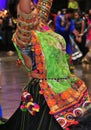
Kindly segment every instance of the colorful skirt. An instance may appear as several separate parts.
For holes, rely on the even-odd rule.
[[[40,79],[32,79],[28,85],[26,87],[26,91],[30,94],[32,95],[33,101],[33,102],[37,103],[40,107],[40,110],[34,115],[30,114],[34,111],[31,112],[30,109],[32,109],[31,105],[26,107],[28,108],[26,111],[23,109],[26,105],[27,104],[23,104],[24,106],[22,106],[22,101],[26,100],[22,97],[21,102],[19,107],[14,114],[5,124],[1,125],[0,126],[0,130],[58,130],[67,129],[67,127],[71,127],[72,130],[75,130],[75,126],[80,128],[81,121],[84,124],[82,119],[85,112],[86,113],[91,107],[91,103],[86,86],[82,80],[75,76],[70,74],[67,63],[66,62],[64,53],[60,52],[59,48],[57,51],[57,47],[58,49],[59,47],[56,41],[59,37],[53,40],[53,34],[47,33],[39,33],[38,31],[36,36],[35,32],[32,40],[32,42],[34,46],[34,54],[35,60],[32,59],[33,63],[38,63],[33,66],[35,66],[41,70],[43,69],[44,70],[39,63],[43,63],[42,51],[40,44],[41,43],[43,50],[44,54],[45,52],[46,63],[48,67],[47,69],[49,74],[50,71],[50,78],[48,77],[44,79],[38,80]],[[76,121],[80,121],[79,126],[78,125],[74,126],[76,122]],[[50,51],[53,55],[53,58],[50,58]],[[29,54],[27,49],[27,55],[31,57],[31,54]],[[89,130],[87,129],[78,129],[77,127],[77,130]],[[56,63],[57,60],[58,64],[54,64],[52,63]],[[18,55],[20,55],[20,53],[18,50]],[[86,124],[86,128],[88,128],[87,125],[89,124]],[[46,62],[49,60],[51,62]],[[86,119],[86,120],[88,123],[88,119]],[[62,40],[61,38],[61,42],[63,43]],[[55,41],[56,42],[51,42],[51,41]],[[39,40],[38,38],[39,35]],[[50,35],[50,40],[49,38]]]
[[[40,111],[35,114],[36,115],[32,115],[28,112],[30,111],[22,111],[20,107],[22,103],[21,101],[19,107],[20,108],[17,108],[16,112],[12,115],[10,119],[5,122],[7,123],[0,124],[0,130],[63,130],[63,129],[54,117],[53,115],[49,114],[50,110],[42,94],[40,94],[40,89],[39,82],[41,82],[37,79],[32,79],[26,88],[27,92],[31,93],[32,97],[33,97],[34,101],[35,102],[40,105]],[[79,124],[75,125],[74,124],[68,127],[71,128],[66,130],[69,130],[91,130],[91,110],[88,110],[86,114],[82,117],[79,118],[80,115],[82,111],[81,112],[81,108],[74,110],[74,113],[78,115],[78,118]],[[68,117],[66,113],[66,115],[69,121],[69,123],[72,122],[72,113],[70,116],[69,112],[68,113]],[[68,111],[69,111],[69,108],[72,109],[73,109],[72,104],[71,105],[70,103],[71,107],[68,108],[67,109],[65,105],[65,110],[62,114]],[[64,125],[64,118],[60,117],[60,123]],[[84,105],[88,105],[88,102],[84,104]],[[84,101],[84,97],[83,95],[83,99]],[[65,127],[65,130],[67,129]],[[78,103],[77,105],[79,105]],[[80,101],[79,102],[80,104]],[[74,120],[73,121],[74,123]]]
[[[61,126],[58,123],[54,117],[54,116],[49,114],[49,110],[50,111],[48,106],[43,96],[43,95],[40,94],[39,80],[37,79],[33,79],[28,85],[27,87],[27,91],[32,95],[34,102],[35,102],[40,105],[40,110],[36,115],[32,115],[27,111],[25,112],[20,109],[20,105],[19,107],[16,111],[11,117],[5,124],[0,125],[0,130],[62,130]],[[21,103],[20,104],[21,106]]]

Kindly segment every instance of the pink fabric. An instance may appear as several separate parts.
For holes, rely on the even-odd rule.
[[[87,34],[87,40],[91,40],[91,27],[90,27]],[[91,25],[91,20],[88,19],[88,26]]]

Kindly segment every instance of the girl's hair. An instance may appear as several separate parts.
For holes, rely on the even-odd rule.
[[[78,17],[82,17],[82,13],[78,10],[76,10],[75,9],[74,14],[76,13],[80,16]]]
[[[8,8],[10,13],[12,17],[17,18],[17,6],[19,2],[19,0],[9,0],[8,4]]]
[[[8,9],[12,17],[17,18],[17,6],[19,2],[19,0],[9,0],[8,5]],[[34,0],[32,0],[30,1],[34,3]]]

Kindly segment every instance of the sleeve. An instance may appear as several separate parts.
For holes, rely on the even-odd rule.
[[[58,15],[56,18],[56,32],[59,33],[64,32],[66,30],[65,27],[61,26],[61,19]]]
[[[78,9],[79,7],[79,5],[77,1],[76,0],[75,7],[76,8]]]
[[[73,20],[72,19],[70,29],[70,33],[72,33],[75,29],[75,25]]]
[[[68,8],[71,8],[71,2],[68,3]]]
[[[40,21],[47,22],[49,16],[50,10],[51,9],[53,0],[39,0],[37,7],[39,11],[39,15],[41,19],[42,20]]]

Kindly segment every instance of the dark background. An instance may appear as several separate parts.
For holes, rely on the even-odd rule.
[[[52,11],[54,11],[55,9],[55,11],[59,10],[63,8],[67,8],[68,2],[68,0],[53,0]],[[91,8],[91,0],[77,0],[79,4],[81,11],[84,11],[90,8]]]

